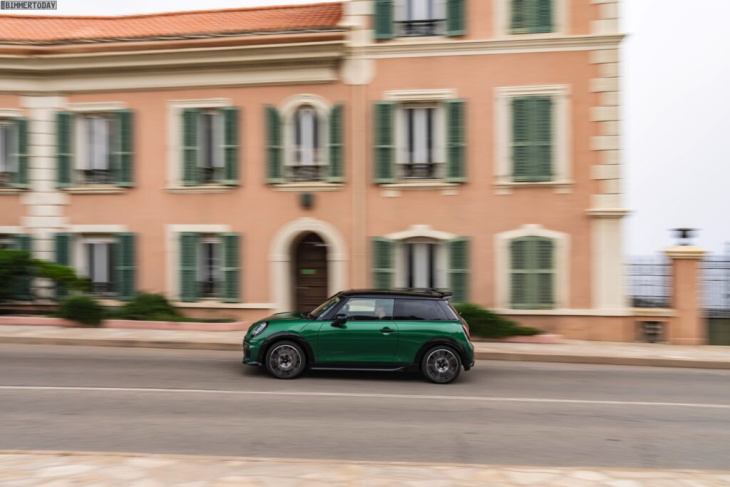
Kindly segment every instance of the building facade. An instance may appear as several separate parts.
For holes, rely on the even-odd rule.
[[[458,301],[475,302],[533,326],[579,338],[631,340],[631,313],[623,293],[621,172],[618,0],[352,0],[339,3],[99,18],[0,16],[0,243],[31,249],[35,256],[72,266],[93,281],[95,294],[115,304],[141,291],[165,293],[188,314],[255,319],[273,311],[310,309],[328,295],[346,288],[448,288]]]

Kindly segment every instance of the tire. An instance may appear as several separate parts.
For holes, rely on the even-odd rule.
[[[267,371],[273,376],[279,379],[293,379],[301,375],[304,371],[306,367],[306,354],[300,345],[293,341],[283,340],[274,343],[267,351],[265,357],[265,366]]]
[[[457,351],[451,347],[446,345],[441,345],[430,348],[424,355],[421,362],[421,371],[424,377],[431,382],[441,384],[447,384],[452,382],[457,379],[460,374],[462,366],[462,361]]]

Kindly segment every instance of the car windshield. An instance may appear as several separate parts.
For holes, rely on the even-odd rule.
[[[322,304],[310,313],[309,314],[310,319],[317,319],[326,312],[334,306],[340,302],[341,298],[338,296],[334,296]]]

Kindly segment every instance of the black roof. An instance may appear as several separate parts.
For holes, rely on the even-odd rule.
[[[359,290],[349,290],[338,293],[339,295],[348,296],[392,296],[407,297],[430,298],[442,299],[451,297],[453,293],[449,292],[442,292],[431,289],[405,289],[401,290],[397,289],[393,290],[381,290],[361,289]]]

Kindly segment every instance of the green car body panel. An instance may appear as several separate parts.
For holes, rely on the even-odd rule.
[[[463,369],[468,370],[474,365],[474,349],[468,335],[468,325],[446,302],[447,294],[441,293],[365,291],[347,291],[333,296],[326,303],[336,302],[315,317],[311,314],[293,313],[281,313],[272,315],[253,324],[244,338],[244,365],[264,365],[267,351],[277,342],[288,341],[298,344],[305,352],[307,368],[373,369],[392,370],[419,368],[425,352],[437,345],[447,346],[457,352]],[[437,304],[440,308],[446,307],[443,318],[438,320],[410,319],[401,319],[397,316],[380,319],[361,316],[352,320],[343,318],[336,310],[344,308],[352,298],[391,301],[421,299],[443,301]]]

